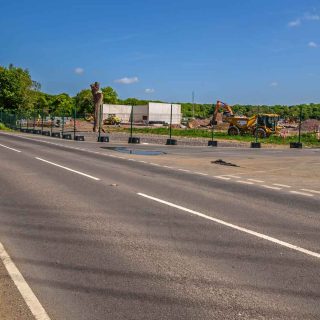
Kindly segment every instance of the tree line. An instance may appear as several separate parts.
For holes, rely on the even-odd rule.
[[[76,108],[78,114],[92,113],[94,108],[90,89],[84,89],[72,97],[66,93],[55,95],[48,94],[41,91],[41,84],[33,80],[28,70],[10,65],[7,67],[0,66],[0,109],[12,112],[22,112],[26,114],[43,110],[48,114],[57,115],[71,116]],[[283,118],[297,118],[302,107],[302,115],[303,119],[320,119],[320,104],[311,103],[307,104],[290,106],[276,105],[272,106],[240,105],[234,105],[233,109],[236,114],[249,116],[259,112],[262,113],[274,113],[278,114]],[[194,116],[198,118],[208,118],[213,115],[214,104],[201,104],[181,103],[183,116],[190,117]],[[120,99],[116,91],[111,86],[101,88],[104,95],[104,103],[113,104],[138,105],[146,104],[150,101],[134,98]],[[156,103],[162,101],[152,101]]]

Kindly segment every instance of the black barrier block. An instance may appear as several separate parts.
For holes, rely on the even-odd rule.
[[[75,141],[85,141],[85,139],[83,135],[76,135],[74,138]]]
[[[20,129],[20,132],[25,133],[27,133],[27,129]]]
[[[128,143],[135,144],[140,144],[140,138],[138,137],[129,137],[128,142]]]
[[[302,143],[296,142],[291,142],[290,144],[290,148],[296,148],[301,149],[302,147]]]
[[[51,137],[60,138],[61,136],[59,132],[52,132]]]
[[[218,143],[218,141],[214,141],[210,140],[212,141],[208,141],[208,146],[217,147]]]
[[[109,142],[109,137],[107,136],[100,136],[99,138],[98,136],[97,142]]]
[[[26,129],[26,132],[29,133],[33,133],[33,129]]]
[[[35,134],[41,134],[41,130],[35,129],[34,128],[32,133]]]
[[[68,133],[69,134],[64,134],[63,133],[62,138],[68,140],[72,140],[72,135]]]
[[[251,148],[261,148],[261,143],[259,142],[251,142]]]
[[[167,139],[166,144],[167,145],[177,145],[177,140],[173,139]]]
[[[42,135],[46,136],[50,136],[50,131],[42,131]]]

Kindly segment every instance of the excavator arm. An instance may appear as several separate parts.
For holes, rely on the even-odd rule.
[[[221,101],[217,101],[215,109],[213,115],[212,120],[212,124],[215,124],[216,122],[217,116],[219,112],[220,109],[224,109],[223,115],[229,117],[233,117],[234,115],[232,108],[227,104]]]

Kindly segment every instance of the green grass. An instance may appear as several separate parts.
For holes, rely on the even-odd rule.
[[[172,136],[178,137],[205,138],[211,139],[212,134],[210,130],[192,129],[172,129]],[[288,145],[291,142],[298,142],[298,136],[291,136],[284,139],[278,136],[273,135],[268,138],[264,139],[259,139],[260,143],[267,144]],[[226,133],[222,132],[214,132],[214,139],[219,140],[224,140],[246,142],[251,142],[255,139],[252,135],[234,136],[230,136]],[[164,135],[169,136],[169,128],[159,127],[161,128],[133,128],[133,132],[136,134],[147,134]],[[320,141],[316,140],[316,135],[313,133],[305,133],[301,135],[301,141],[305,146],[314,147],[320,147]],[[130,129],[124,128],[117,128],[109,127],[110,131],[117,132],[130,132]]]
[[[5,131],[13,131],[7,127],[2,123],[0,121],[0,130]]]

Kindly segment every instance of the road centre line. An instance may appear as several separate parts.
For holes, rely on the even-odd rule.
[[[39,160],[41,161],[52,165],[66,170],[86,177],[97,181],[100,181],[100,179],[90,175],[84,173],[61,165],[51,162],[41,158],[36,157],[35,159]]]
[[[262,185],[262,187],[269,189],[277,190],[281,190],[283,188],[277,187],[275,187],[266,185]]]
[[[248,179],[246,180],[258,183],[263,183],[266,181],[254,179]]]
[[[275,183],[272,185],[285,188],[291,188],[291,186],[283,184],[279,184]]]
[[[223,176],[214,176],[214,178],[216,178],[224,180],[231,180],[231,178]]]
[[[1,243],[0,244],[0,257],[9,275],[13,281],[30,310],[36,320],[50,320],[50,318],[35,295],[14,263],[10,257]]]
[[[312,194],[307,193],[303,192],[295,191],[290,191],[290,193],[300,195],[311,197],[315,196]]]
[[[244,184],[252,185],[255,183],[248,181],[239,180],[236,182]]]
[[[300,189],[303,191],[310,192],[311,193],[320,194],[320,191],[315,190],[311,189]]]
[[[2,144],[0,144],[0,146],[5,147],[3,148],[9,149],[16,152],[20,153],[22,151],[9,147]]]
[[[141,193],[136,193],[140,196],[171,207],[187,212],[199,217],[209,220],[228,227],[237,230],[254,236],[260,238],[294,250],[320,259],[320,253],[314,252],[292,244],[283,241],[266,235],[246,228],[235,225],[220,219],[215,218],[193,210],[180,206],[170,202]]]

